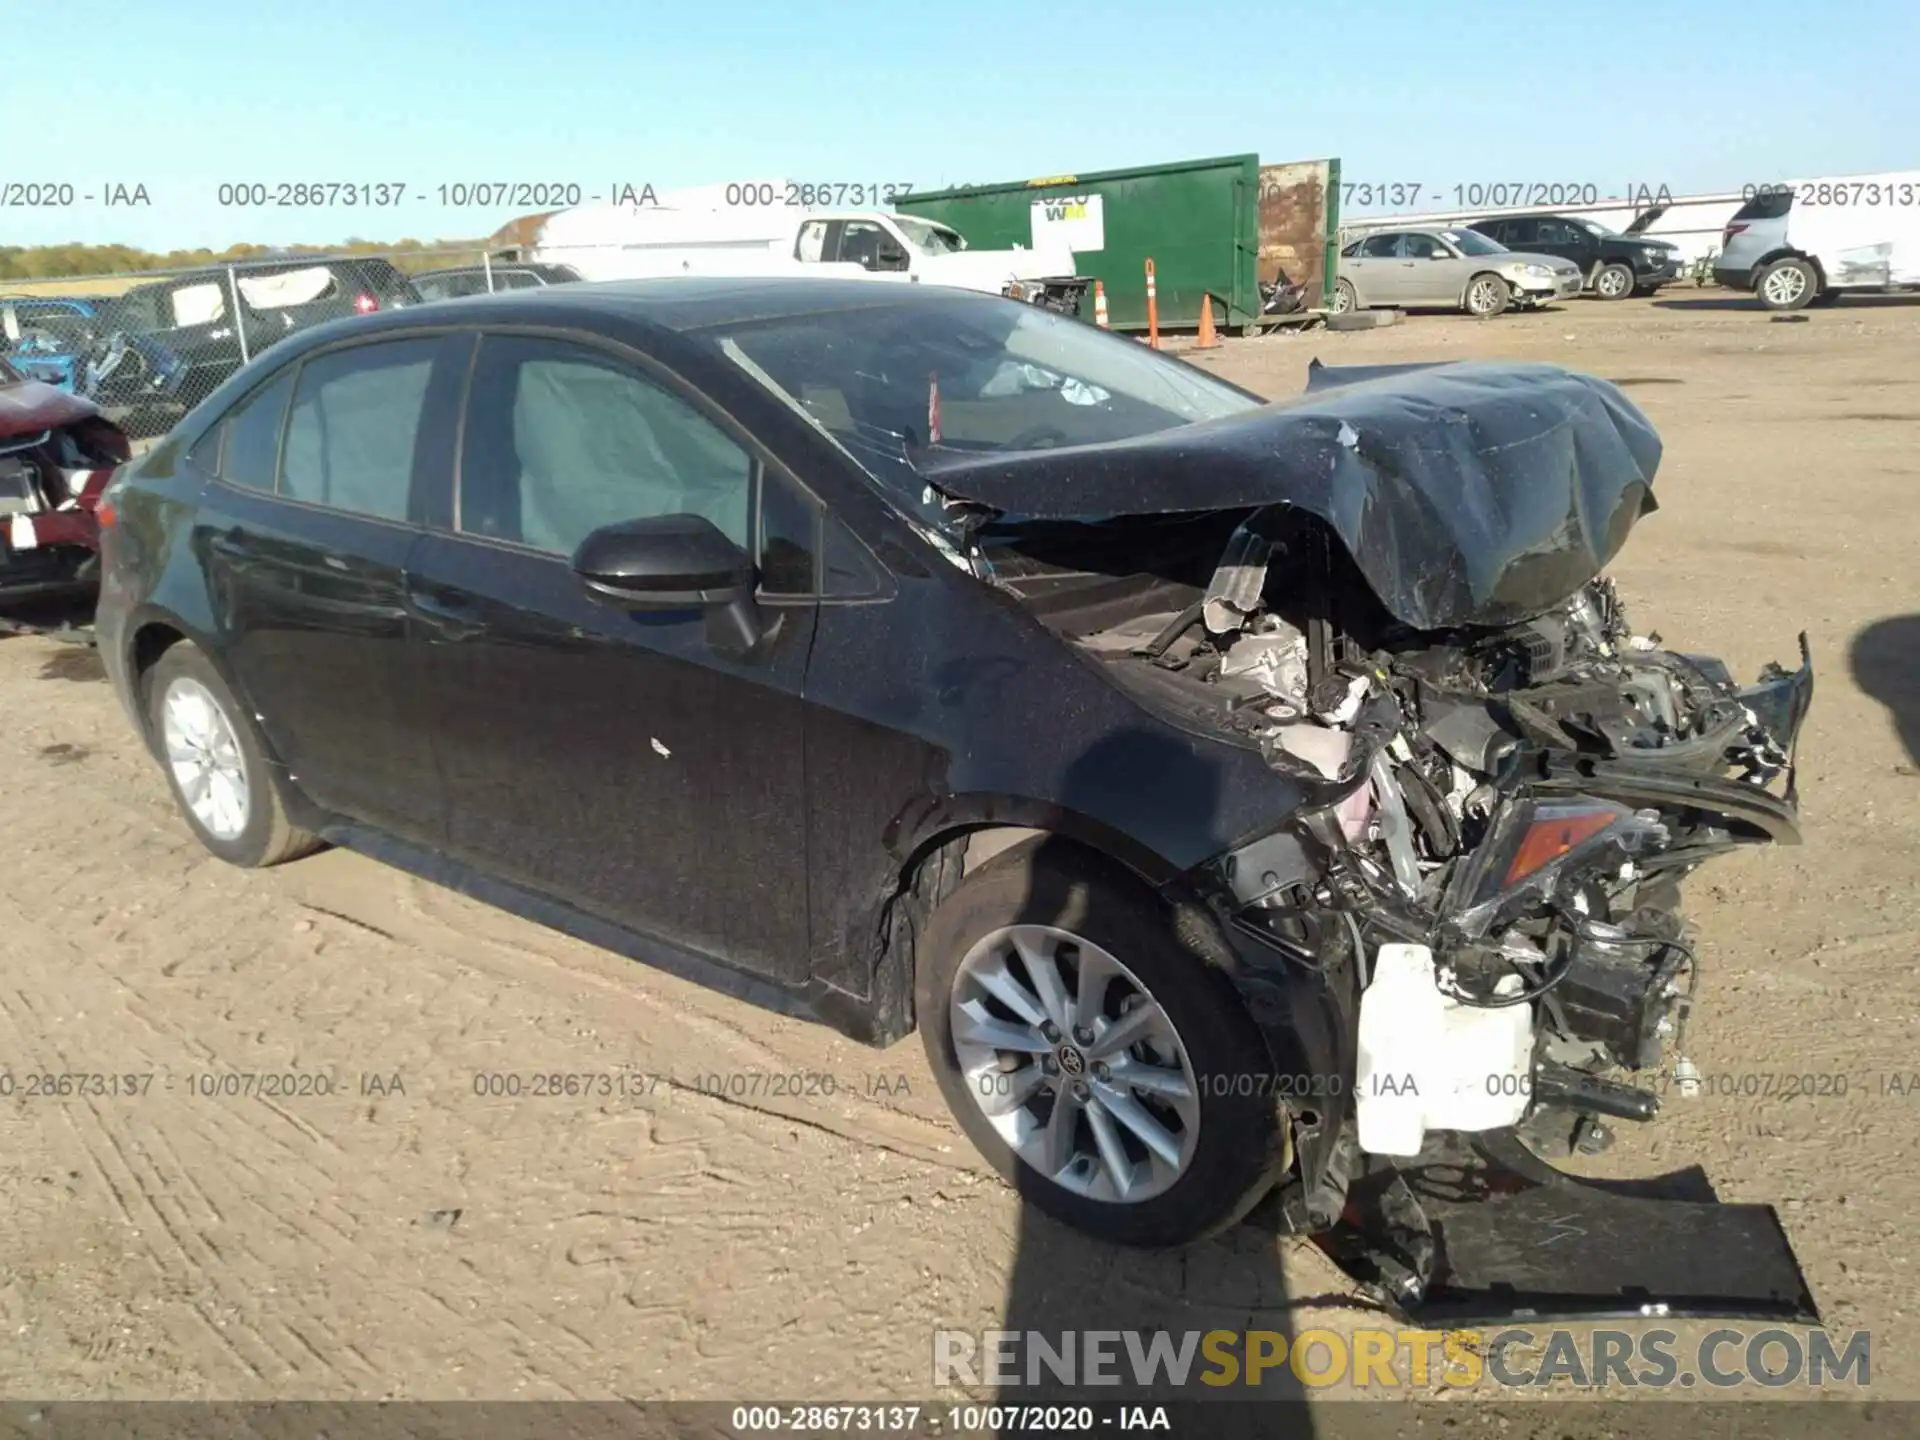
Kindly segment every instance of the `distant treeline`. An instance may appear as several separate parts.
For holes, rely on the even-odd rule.
[[[301,254],[406,254],[419,251],[418,262],[397,261],[403,269],[426,269],[450,263],[432,252],[451,250],[478,250],[489,242],[480,239],[375,241],[352,238],[338,245],[268,246],[242,243],[217,251],[205,248],[154,252],[123,245],[87,245],[75,243],[28,247],[0,246],[0,281],[59,278],[177,269]]]

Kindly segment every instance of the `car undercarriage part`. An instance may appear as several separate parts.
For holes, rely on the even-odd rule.
[[[1720,1202],[1698,1168],[1635,1182],[1583,1180],[1555,1169],[1530,1152],[1510,1130],[1476,1135],[1435,1135],[1414,1160],[1371,1161],[1346,1190],[1346,1207],[1336,1224],[1315,1239],[1370,1298],[1411,1322],[1430,1326],[1483,1324],[1544,1317],[1573,1319],[1724,1318],[1819,1325],[1820,1312],[1773,1206]]]

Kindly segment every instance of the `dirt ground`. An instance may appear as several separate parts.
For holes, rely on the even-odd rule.
[[[212,861],[192,840],[87,651],[33,638],[0,641],[0,761],[9,777],[0,897],[0,1065],[15,1089],[0,1114],[0,1395],[52,1398],[930,1398],[932,1331],[1001,1325],[1352,1330],[1343,1277],[1316,1253],[1254,1224],[1182,1257],[1096,1247],[1025,1212],[948,1123],[916,1038],[880,1053],[722,998],[342,851],[251,874]],[[1809,633],[1820,681],[1801,755],[1806,844],[1717,862],[1692,892],[1705,969],[1692,1056],[1708,1075],[1846,1076],[1844,1095],[1672,1099],[1660,1124],[1626,1134],[1603,1168],[1624,1175],[1701,1163],[1724,1198],[1777,1204],[1832,1330],[1872,1329],[1874,1395],[1920,1398],[1914,1231],[1920,1208],[1920,1098],[1893,1080],[1920,1071],[1920,502],[1920,303],[1850,301],[1786,325],[1708,288],[1657,302],[1583,303],[1486,322],[1437,315],[1370,332],[1230,340],[1200,361],[1267,394],[1292,394],[1314,356],[1333,364],[1501,355],[1557,361],[1622,382],[1663,432],[1662,510],[1641,525],[1614,571],[1638,625],[1752,672]],[[489,1076],[632,1074],[624,1096],[486,1096]],[[249,1072],[331,1076],[335,1093],[260,1098],[201,1093],[201,1079]],[[51,1071],[149,1077],[144,1093],[26,1098],[27,1076]]]

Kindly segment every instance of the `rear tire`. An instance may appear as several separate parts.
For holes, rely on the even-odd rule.
[[[1138,881],[1090,852],[1044,837],[1014,847],[972,873],[933,913],[917,947],[916,1012],[930,1066],[956,1119],[985,1159],[1036,1208],[1103,1241],[1175,1247],[1237,1224],[1280,1176],[1285,1150],[1267,1048],[1232,982],[1178,939],[1168,908]]]
[[[1341,279],[1336,282],[1332,305],[1332,313],[1337,314],[1353,313],[1360,308],[1356,291],[1349,280]]]
[[[1821,289],[1820,275],[1809,261],[1789,255],[1773,262],[1761,271],[1756,281],[1755,292],[1768,310],[1776,312],[1790,312],[1799,310],[1811,303]]]
[[[146,674],[144,693],[149,727],[177,806],[198,839],[215,857],[244,868],[262,868],[294,859],[319,847],[317,838],[288,821],[261,741],[250,717],[203,652],[185,640],[166,650]]]

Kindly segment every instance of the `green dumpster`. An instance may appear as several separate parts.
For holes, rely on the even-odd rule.
[[[1216,324],[1243,326],[1258,318],[1261,302],[1258,285],[1260,162],[1255,154],[1245,154],[1128,169],[912,193],[893,202],[898,211],[922,216],[957,229],[974,249],[1029,247],[1049,235],[1064,239],[1075,253],[1078,274],[1103,282],[1111,325],[1117,329],[1146,329],[1145,263],[1154,261],[1159,323],[1162,329],[1196,328],[1205,296],[1212,295]],[[1093,319],[1091,293],[1082,308],[1082,319]]]

